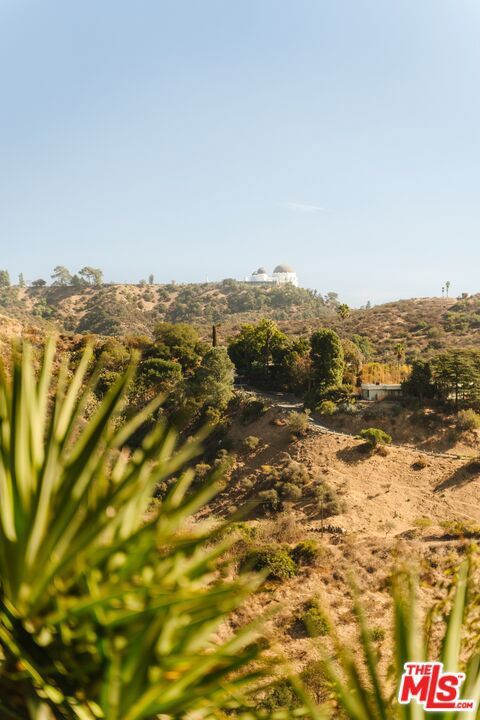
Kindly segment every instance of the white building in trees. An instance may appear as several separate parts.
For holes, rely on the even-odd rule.
[[[298,288],[298,279],[297,274],[291,266],[284,264],[280,264],[275,267],[272,275],[269,275],[265,268],[261,267],[246,279],[247,282],[260,283],[273,283],[278,285],[291,284]]]

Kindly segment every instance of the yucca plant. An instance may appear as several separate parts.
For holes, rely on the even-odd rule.
[[[449,611],[444,611],[443,632],[439,653],[434,653],[438,643],[436,623],[431,622],[437,608],[433,608],[422,617],[417,598],[418,580],[410,571],[399,571],[394,575],[392,584],[393,618],[392,634],[394,661],[392,666],[393,680],[386,679],[378,670],[378,656],[358,593],[354,589],[354,609],[359,631],[359,646],[355,649],[346,647],[340,640],[332,625],[330,631],[334,646],[334,659],[325,657],[325,670],[332,684],[341,717],[351,720],[424,720],[436,718],[440,720],[472,720],[479,717],[480,683],[480,637],[478,633],[478,590],[468,593],[471,557],[463,562],[452,585],[452,595]],[[400,704],[397,699],[400,681],[406,662],[422,662],[427,660],[440,661],[447,672],[463,672],[467,675],[461,691],[462,697],[475,701],[475,709],[471,711],[446,711],[436,712],[426,711],[414,700],[408,704]]]
[[[0,718],[43,720],[53,718],[127,720],[182,716],[193,712],[195,718],[213,717],[223,708],[238,709],[252,705],[251,696],[273,671],[260,651],[257,628],[251,626],[222,640],[217,632],[231,612],[258,586],[259,578],[248,574],[229,581],[221,568],[226,544],[199,530],[185,530],[185,521],[218,490],[218,480],[196,492],[189,490],[193,472],[187,466],[200,451],[200,437],[181,444],[173,430],[158,420],[140,448],[125,451],[130,437],[159,406],[159,398],[128,422],[120,420],[126,393],[134,375],[133,367],[117,381],[88,422],[83,413],[96,378],[89,375],[91,352],[87,349],[74,373],[65,359],[56,367],[54,343],[48,343],[36,373],[29,345],[14,353],[10,369],[0,374]],[[173,476],[177,478],[168,497],[155,509],[149,509],[154,486]]]

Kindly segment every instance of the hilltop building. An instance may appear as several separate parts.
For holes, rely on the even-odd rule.
[[[287,284],[291,284],[298,288],[298,278],[296,272],[291,266],[284,264],[280,264],[275,267],[272,275],[269,275],[267,271],[264,267],[260,267],[257,271],[253,272],[246,280],[247,282],[260,283],[271,283],[279,285]]]

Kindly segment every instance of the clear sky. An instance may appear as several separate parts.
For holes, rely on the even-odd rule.
[[[16,277],[21,270],[27,279],[49,278],[54,265],[62,263],[74,271],[87,264],[102,267],[108,280],[137,281],[153,272],[157,281],[199,281],[245,276],[262,264],[270,270],[281,261],[295,266],[303,286],[335,292],[352,305],[439,293],[444,280],[451,280],[453,293],[480,291],[480,3],[476,0],[130,0],[0,0],[0,265]]]

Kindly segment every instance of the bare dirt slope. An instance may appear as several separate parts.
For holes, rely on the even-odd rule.
[[[455,517],[480,523],[480,483],[478,479],[478,468],[469,474],[464,460],[428,456],[413,450],[397,447],[388,448],[386,457],[378,455],[367,456],[358,451],[362,441],[314,432],[299,447],[294,456],[307,465],[314,476],[324,475],[345,499],[348,510],[344,515],[336,517],[336,524],[343,525],[351,532],[359,532],[373,536],[395,536],[417,526],[418,518],[428,518],[435,524]],[[425,468],[417,469],[420,458],[427,463]]]
[[[257,543],[277,543],[292,547],[301,539],[316,539],[322,547],[322,555],[315,567],[302,567],[294,578],[268,583],[265,590],[255,597],[239,617],[240,622],[256,617],[267,609],[279,605],[280,611],[268,624],[272,637],[300,670],[319,657],[319,647],[327,642],[322,638],[309,639],[300,620],[308,601],[315,597],[328,606],[340,634],[347,642],[357,643],[357,636],[350,592],[352,576],[360,589],[370,625],[377,630],[379,648],[385,665],[390,653],[389,629],[391,618],[388,584],[393,568],[406,563],[419,573],[419,593],[425,608],[444,594],[449,570],[464,556],[467,546],[480,535],[480,468],[475,461],[449,457],[435,457],[410,448],[388,448],[386,455],[367,455],[359,451],[362,442],[353,438],[338,436],[310,428],[306,437],[293,441],[287,427],[281,424],[289,412],[278,407],[270,409],[264,417],[246,426],[236,425],[232,431],[238,456],[229,486],[215,508],[215,512],[225,513],[230,505],[249,507],[265,469],[281,462],[285,452],[308,469],[311,484],[325,479],[336,491],[344,506],[343,513],[322,520],[318,508],[300,501],[288,504],[278,513],[254,512],[249,523],[255,530]],[[255,451],[244,451],[244,438],[252,435],[261,438]],[[253,483],[246,494],[241,488],[245,477]]]

